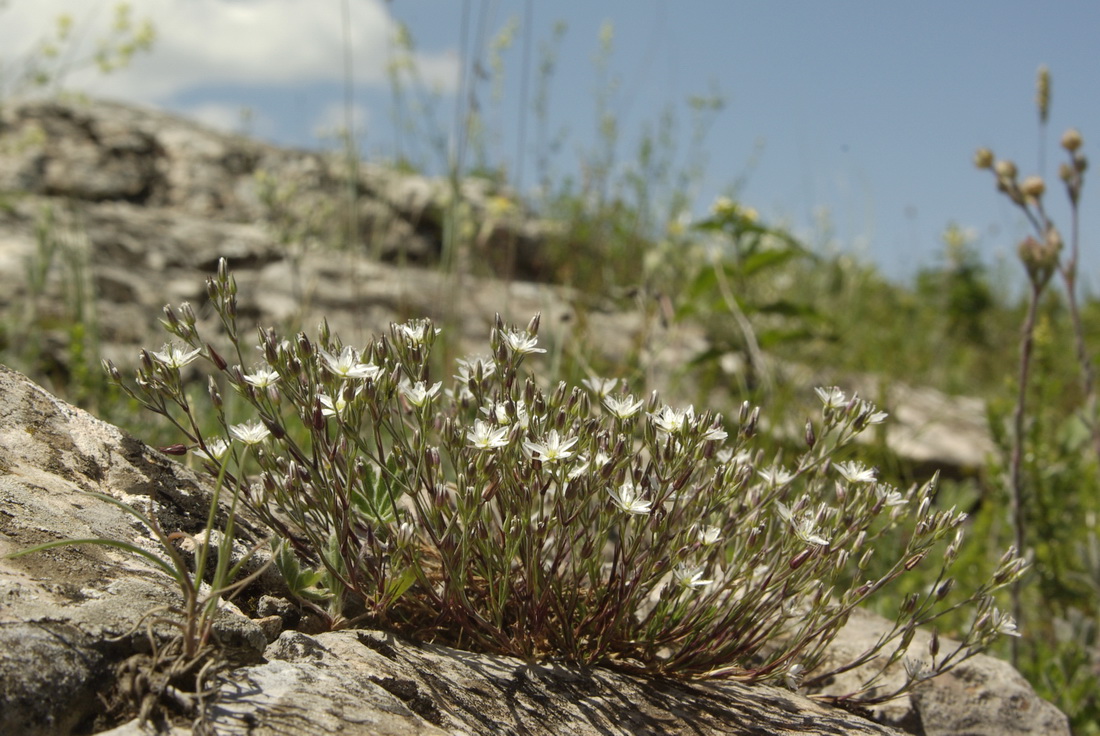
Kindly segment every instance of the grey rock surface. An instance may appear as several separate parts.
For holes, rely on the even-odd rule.
[[[1027,734],[1070,734],[1067,718],[1055,706],[1037,697],[1029,684],[1009,663],[991,656],[976,655],[945,674],[920,684],[907,695],[873,708],[876,720],[910,732],[930,736],[1023,736]],[[863,610],[856,610],[838,638],[829,646],[827,661],[837,663],[848,661],[869,647],[890,628],[883,618]],[[877,670],[873,662],[839,676],[828,687],[829,692],[841,692],[856,688],[861,680]],[[906,681],[903,666],[900,662],[889,670],[878,685],[884,693],[894,690]],[[916,659],[929,650],[931,635],[927,630],[917,630],[909,650]],[[958,643],[946,638],[940,638],[940,651],[945,654],[957,648]]]

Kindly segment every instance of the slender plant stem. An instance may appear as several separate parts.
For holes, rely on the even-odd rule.
[[[1032,280],[1028,308],[1021,338],[1017,401],[1013,417],[1013,444],[1010,468],[1010,485],[1012,518],[1014,541],[1018,554],[1024,554],[1025,529],[1023,501],[1022,456],[1023,456],[1027,393],[1034,339],[1034,333],[1037,311],[1043,285]],[[1021,585],[1019,579],[1010,587],[1014,619],[1020,623],[1022,615]],[[1012,638],[1012,663],[1017,666],[1019,653],[1018,639]]]

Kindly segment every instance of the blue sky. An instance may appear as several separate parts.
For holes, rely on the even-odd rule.
[[[474,88],[490,126],[489,156],[521,177],[521,190],[535,185],[534,154],[517,161],[519,135],[534,149],[538,126],[530,110],[539,51],[559,20],[567,25],[549,92],[549,131],[567,134],[552,163],[556,178],[573,175],[598,144],[595,99],[610,80],[615,89],[606,99],[621,133],[615,160],[628,166],[642,130],[670,106],[678,112],[681,161],[690,136],[687,96],[720,93],[728,104],[714,120],[703,149],[707,172],[693,193],[697,211],[739,181],[739,197],[770,221],[783,222],[813,243],[829,243],[873,260],[894,276],[936,263],[942,248],[939,235],[950,221],[971,229],[988,260],[1009,254],[1024,231],[1021,219],[969,162],[977,145],[1016,160],[1023,174],[1037,168],[1038,129],[1033,99],[1036,69],[1045,62],[1054,74],[1046,173],[1053,180],[1061,153],[1056,140],[1071,125],[1081,128],[1087,153],[1100,128],[1100,3],[1068,0],[1047,4],[1014,0],[925,0],[919,3],[803,0],[772,2],[625,0],[496,0],[347,0],[353,61],[355,117],[359,142],[367,158],[389,158],[397,152],[391,93],[385,73],[397,20],[410,27],[425,81],[440,92],[441,125],[450,128],[464,65],[488,58],[486,46],[514,18],[519,24],[513,45],[504,54],[503,98],[494,105],[490,80]],[[248,130],[273,141],[298,146],[322,146],[317,134],[343,123],[342,0],[135,0],[134,15],[152,19],[160,36],[152,54],[108,79],[74,71],[67,86],[179,111],[222,127],[240,129],[242,108],[252,111]],[[88,24],[88,40],[109,17],[112,3],[69,0],[13,0],[0,14],[0,46],[13,58],[34,39],[48,35],[51,19],[63,11]],[[593,64],[603,23],[613,27],[613,49],[602,85]],[[1086,252],[1094,226],[1095,194],[1086,181],[1083,219]],[[1100,256],[1086,255],[1086,280],[1100,287]],[[525,53],[528,60],[527,98],[522,97]],[[1065,207],[1051,205],[1055,218],[1066,219]],[[425,145],[419,159],[432,165]],[[406,137],[402,151],[416,154]]]

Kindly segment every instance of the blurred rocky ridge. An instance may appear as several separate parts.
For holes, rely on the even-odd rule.
[[[427,267],[439,261],[450,183],[362,162],[353,171],[354,217],[348,217],[348,162],[339,156],[285,149],[212,130],[173,115],[101,101],[37,101],[0,107],[0,307],[12,328],[7,340],[23,339],[17,325],[37,331],[50,363],[41,370],[63,375],[70,365],[71,326],[76,314],[94,324],[101,354],[122,366],[133,365],[139,347],[158,347],[165,339],[157,321],[165,303],[204,303],[204,280],[226,256],[239,283],[243,317],[290,331],[313,330],[323,317],[348,342],[361,341],[396,320],[427,315],[459,334],[463,350],[485,352],[493,314],[523,325],[535,312],[543,312],[543,343],[595,353],[614,365],[631,358],[644,366],[653,387],[670,385],[691,357],[707,349],[703,331],[690,324],[664,324],[652,309],[591,308],[590,298],[539,280],[545,272],[539,248],[556,226],[523,213],[514,198],[478,178],[463,181],[460,214],[470,248],[460,256],[486,276],[454,276]],[[836,382],[882,404],[894,417],[887,426],[887,444],[908,461],[953,472],[981,466],[992,447],[981,402],[902,385],[881,385],[869,376],[833,376],[818,368],[776,365],[776,379],[802,386]],[[357,248],[335,250],[331,244],[354,235]]]

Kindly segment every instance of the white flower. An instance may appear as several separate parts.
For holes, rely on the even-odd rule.
[[[537,344],[537,336],[532,335],[525,330],[509,330],[502,333],[502,337],[508,347],[515,353],[521,355],[533,353],[546,353],[545,349],[535,347]]]
[[[824,546],[829,544],[829,540],[817,534],[816,524],[811,514],[806,513],[800,518],[795,516],[794,512],[782,502],[777,501],[776,506],[779,516],[786,522],[791,524],[795,535],[805,543]]]
[[[253,421],[247,423],[236,425],[230,427],[230,433],[233,437],[247,445],[254,445],[263,441],[269,436],[270,432],[260,421]]]
[[[858,462],[852,461],[838,463],[833,466],[849,483],[873,483],[876,479],[876,472],[873,468],[869,468]]]
[[[648,514],[652,508],[652,503],[642,498],[633,482],[627,480],[616,489],[608,487],[608,492],[616,506],[624,512],[634,514]]]
[[[505,427],[496,428],[481,419],[477,419],[472,430],[468,431],[467,438],[473,447],[484,450],[508,446],[509,441],[509,429]]]
[[[888,412],[877,411],[875,405],[869,402],[861,400],[859,403],[859,409],[858,416],[866,425],[874,425],[883,422],[888,416]]]
[[[1017,625],[1013,617],[1003,612],[996,608],[992,610],[993,631],[999,635],[1019,637],[1022,636],[1017,629]]]
[[[346,408],[348,403],[344,398],[342,391],[335,399],[327,394],[321,394],[317,397],[322,406],[321,410],[323,415],[329,417],[334,417],[342,414]]]
[[[908,678],[915,683],[929,678],[931,674],[930,669],[926,663],[922,660],[905,657],[903,665]]]
[[[345,346],[338,356],[326,351],[321,351],[321,355],[329,371],[343,379],[362,379],[373,380],[381,373],[381,369],[372,363],[362,363],[359,352],[350,346]]]
[[[650,414],[658,431],[667,434],[677,434],[683,431],[685,424],[691,424],[694,420],[694,412],[693,405],[689,405],[686,409],[678,410],[666,405],[657,412]]]
[[[705,546],[710,546],[715,544],[721,540],[721,529],[715,526],[705,525],[697,529],[699,542]]]
[[[399,387],[401,392],[411,404],[417,407],[422,407],[432,399],[439,394],[442,384],[438,382],[429,387],[422,381],[418,381],[414,384],[404,379]]]
[[[281,376],[274,370],[269,368],[267,369],[258,369],[253,373],[243,375],[243,380],[247,383],[259,389],[265,389],[271,386],[279,380]]]
[[[189,364],[195,360],[201,352],[201,348],[199,348],[188,351],[178,345],[174,344],[165,344],[160,352],[151,352],[152,357],[169,369],[179,369]]]
[[[532,457],[537,454],[543,463],[547,463],[567,459],[573,454],[570,449],[579,439],[575,437],[563,440],[555,429],[550,431],[542,443],[524,441],[524,450]]]
[[[410,344],[415,345],[423,344],[431,329],[431,323],[427,320],[412,320],[408,322],[396,325],[396,329]],[[434,335],[438,335],[442,331],[436,327],[433,332]]]
[[[617,396],[607,395],[603,397],[603,405],[611,414],[621,420],[626,420],[638,412],[644,404],[643,400],[635,400],[633,395]]]
[[[794,522],[794,533],[799,539],[808,544],[812,544],[820,546],[825,546],[829,544],[829,540],[821,536],[817,533],[816,525],[811,517],[806,516]]]
[[[890,507],[906,505],[908,500],[904,495],[891,486],[876,486],[875,490],[876,498],[882,500],[884,506]]]
[[[728,433],[718,424],[718,420],[716,420],[715,425],[710,428],[703,434],[702,439],[705,441],[722,441],[728,438]]]
[[[844,392],[838,387],[835,386],[826,388],[817,387],[815,391],[822,401],[826,409],[840,409],[847,405],[848,399]]]
[[[784,674],[784,681],[789,690],[797,690],[801,685],[805,672],[805,667],[799,663],[793,663],[788,668]]]
[[[491,358],[478,356],[464,359],[462,358],[456,359],[457,373],[453,376],[459,384],[466,386],[470,380],[477,377],[479,367],[483,378],[487,378],[495,372],[496,366]]]
[[[770,467],[757,471],[758,475],[764,479],[770,487],[776,487],[784,485],[790,482],[795,477],[793,473],[779,466],[768,466]]]
[[[481,411],[498,424],[501,425],[509,425],[516,424],[523,429],[527,429],[529,422],[529,418],[525,407],[521,404],[515,404],[515,415],[514,417],[509,414],[507,405],[503,403],[497,403],[487,407],[482,407]]]
[[[587,379],[582,379],[582,384],[594,393],[598,398],[602,399],[610,394],[614,389],[618,383],[618,379],[614,378],[608,379],[594,376]]]
[[[230,447],[230,443],[223,437],[215,437],[205,441],[205,451],[199,451],[208,458],[215,461],[219,461],[223,459],[227,453]]]
[[[680,585],[690,589],[705,587],[715,581],[703,578],[704,572],[703,568],[690,566],[686,563],[680,563],[673,569],[673,576]]]

